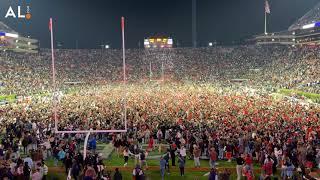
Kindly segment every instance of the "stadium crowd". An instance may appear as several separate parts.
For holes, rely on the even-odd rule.
[[[216,81],[225,83],[233,79],[248,79],[252,83],[249,85],[256,85],[261,87],[270,86],[277,88],[283,87],[285,88],[300,89],[309,92],[319,93],[319,56],[317,47],[297,47],[295,48],[283,46],[238,46],[234,47],[223,47],[201,48],[194,49],[190,48],[185,48],[154,50],[147,50],[131,49],[127,50],[126,60],[127,80],[130,82],[139,82],[149,80],[150,76],[150,62],[151,64],[151,79],[161,79],[162,65],[165,79],[179,81],[208,82],[212,82]],[[112,49],[98,50],[69,50],[63,49],[61,50],[56,50],[56,70],[58,87],[61,89],[69,88],[72,83],[80,83],[93,85],[100,84],[104,84],[122,81],[122,68],[121,51]],[[44,50],[39,54],[30,55],[5,52],[0,52],[1,56],[0,66],[1,88],[2,86],[1,95],[15,94],[20,95],[28,95],[47,91],[51,92],[51,54],[49,50]]]
[[[246,176],[248,180],[254,178],[253,162],[259,163],[262,170],[261,178],[266,179],[276,173],[277,168],[281,168],[281,177],[285,179],[300,176],[308,177],[310,169],[319,168],[320,160],[320,106],[312,104],[304,104],[284,99],[276,99],[264,91],[265,87],[280,88],[290,88],[319,93],[320,67],[319,55],[316,48],[302,48],[246,46],[238,47],[222,47],[191,49],[141,50],[127,50],[127,62],[128,82],[127,86],[120,85],[122,74],[121,54],[119,50],[56,50],[57,85],[61,93],[55,97],[58,102],[58,130],[124,129],[124,106],[127,110],[128,132],[123,134],[94,134],[90,139],[89,147],[92,151],[84,160],[79,150],[84,138],[81,134],[70,135],[66,134],[60,135],[54,134],[54,125],[51,98],[45,95],[51,92],[50,67],[50,51],[44,50],[40,54],[30,55],[10,53],[0,57],[1,95],[15,94],[21,96],[41,94],[27,102],[9,103],[1,106],[0,113],[1,129],[3,133],[0,150],[1,165],[0,169],[2,177],[44,179],[49,172],[44,160],[53,156],[56,162],[62,160],[67,174],[77,179],[81,176],[85,179],[106,178],[101,157],[93,151],[96,149],[96,139],[113,142],[119,154],[123,154],[125,159],[131,155],[140,160],[140,165],[134,169],[133,174],[138,179],[143,177],[145,153],[140,144],[147,143],[150,149],[160,142],[165,142],[168,146],[168,150],[160,159],[160,170],[169,169],[169,161],[173,167],[177,163],[183,177],[186,160],[193,159],[196,167],[201,167],[200,158],[209,158],[209,165],[212,169],[209,177],[215,178],[216,161],[220,159],[237,160],[237,177]],[[166,82],[147,82],[150,78],[154,80],[161,79],[161,69],[163,63]],[[232,79],[249,79],[245,84],[232,83]],[[21,156],[20,148],[25,156]],[[222,175],[227,176],[228,171]]]

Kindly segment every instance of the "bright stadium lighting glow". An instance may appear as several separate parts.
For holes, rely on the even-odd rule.
[[[275,39],[272,39],[272,41],[275,41]]]
[[[208,45],[211,47],[213,46],[213,43],[211,42],[210,41]]]
[[[311,23],[313,24],[309,24],[302,26],[302,29],[309,29],[315,27],[315,23]]]
[[[20,36],[18,34],[6,33],[5,32],[5,36],[14,38],[18,38]]]
[[[111,47],[109,45],[105,45],[105,49],[109,49]]]
[[[168,40],[167,44],[172,45],[173,43],[173,39],[168,39]]]

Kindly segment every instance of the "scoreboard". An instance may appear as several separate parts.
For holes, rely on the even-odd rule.
[[[144,47],[147,48],[172,48],[173,46],[173,39],[169,37],[151,37],[144,39]]]

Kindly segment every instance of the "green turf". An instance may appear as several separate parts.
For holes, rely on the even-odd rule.
[[[289,96],[293,94],[296,94],[300,96],[303,96],[311,100],[316,103],[320,103],[320,94],[312,93],[305,92],[303,91],[288,89],[281,89],[280,88],[279,93]]]
[[[179,179],[188,180],[196,180],[194,179],[201,180],[208,180],[208,176],[202,176],[208,172],[185,172],[185,176],[183,177],[180,176],[179,172],[173,172],[169,174],[166,173],[165,176],[165,180],[181,180]],[[145,171],[145,175],[147,180],[161,180],[160,171]],[[132,173],[130,172],[121,172],[122,175],[124,180],[128,180],[132,179]],[[232,179],[234,179],[233,177]]]
[[[202,170],[190,172],[186,169],[185,176],[183,177],[180,176],[178,166],[174,167],[170,166],[171,174],[166,173],[165,178],[167,180],[206,180],[209,178],[206,176],[202,176],[208,172]],[[116,155],[116,153],[112,153],[110,157],[106,160],[104,162],[107,168],[114,171],[113,166],[123,166],[123,158]],[[145,172],[146,180],[159,180],[161,179],[159,170],[146,170]],[[236,164],[234,161],[230,162],[224,161],[218,161],[219,164],[217,166],[218,169],[231,168],[235,169]],[[51,173],[51,175],[49,171],[49,176],[58,179],[66,179],[66,175],[63,173]],[[124,180],[128,180],[132,179],[132,174],[131,170],[127,171],[121,171]],[[149,166],[154,166],[159,167],[159,160],[158,159],[154,160],[147,160]],[[200,160],[201,164],[201,167],[209,167],[209,160]],[[187,160],[186,164],[186,168],[194,167],[193,160]],[[54,162],[52,158],[51,158],[46,161],[46,163],[49,167],[53,167]],[[128,167],[131,167],[133,171],[135,164],[133,159],[129,159]],[[236,173],[232,170],[231,179],[236,179]],[[63,166],[61,162],[59,162],[58,165],[63,171]],[[254,164],[254,168],[260,169],[259,168],[258,164]],[[255,174],[256,178],[259,177],[259,174]],[[171,166],[171,160],[170,163]]]
[[[124,160],[122,156],[117,157],[116,153],[112,153],[110,157],[106,160],[104,161],[107,166],[123,166],[124,162]],[[228,162],[224,160],[220,160],[222,161],[217,161],[218,164],[217,167],[226,168],[235,168],[236,166],[236,161]],[[149,166],[159,166],[160,162],[159,164],[160,159],[149,159],[151,160],[147,160],[148,167]],[[201,167],[209,167],[209,160],[200,160]],[[188,159],[186,162],[186,167],[194,167],[194,161]],[[135,163],[133,162],[136,161],[132,158],[130,158],[127,166],[134,167]],[[254,168],[259,168],[259,164],[255,163],[254,166]],[[177,161],[177,157],[176,160],[176,165],[178,164]],[[171,159],[170,161],[170,166],[171,164]]]
[[[67,179],[67,175],[64,173],[51,173],[49,171],[46,179],[49,180],[66,180]]]

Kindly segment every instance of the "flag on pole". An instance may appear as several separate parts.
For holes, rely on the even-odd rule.
[[[271,13],[270,8],[270,6],[267,0],[265,2],[265,13],[271,14],[269,13]]]
[[[49,31],[52,31],[52,18],[50,18],[49,23]]]
[[[124,29],[124,17],[122,17],[121,20],[121,27],[123,31]]]

